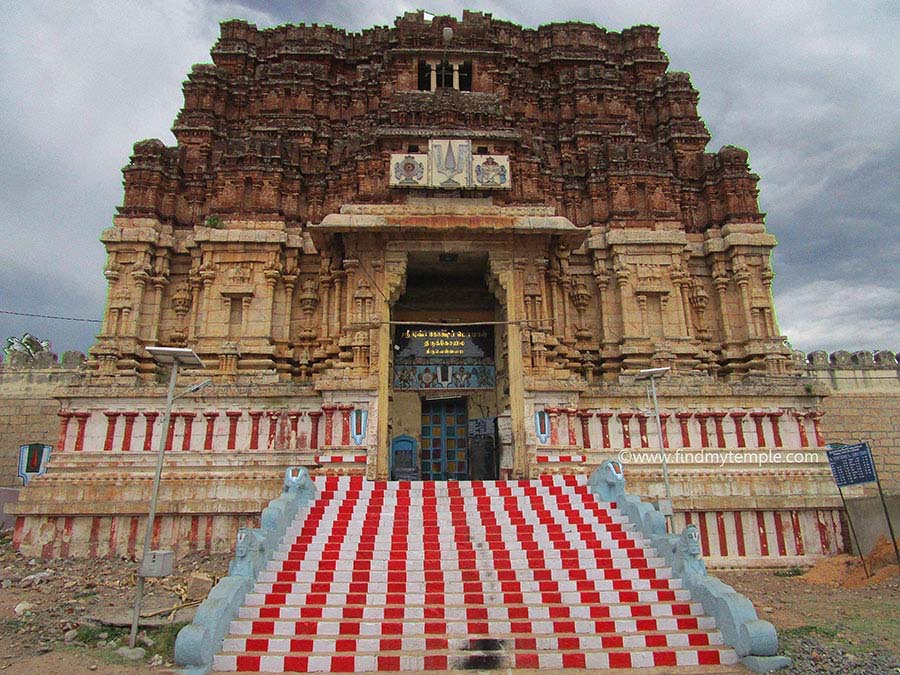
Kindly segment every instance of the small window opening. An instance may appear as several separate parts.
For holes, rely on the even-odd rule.
[[[418,63],[418,90],[423,91],[431,91],[431,65],[421,59]]]
[[[437,88],[453,88],[453,65],[446,61],[442,61],[437,67]]]
[[[472,91],[472,62],[465,62],[459,65],[459,91]]]
[[[416,153],[420,152],[420,146],[417,144],[409,144],[407,147],[407,152],[410,153]]]
[[[476,150],[476,154],[484,155],[489,154],[489,150],[488,146],[477,146]]]

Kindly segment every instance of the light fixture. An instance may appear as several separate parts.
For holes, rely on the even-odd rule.
[[[191,368],[204,368],[203,362],[193,350],[184,348],[149,346],[145,348],[158,365],[171,366],[165,410],[158,446],[156,469],[152,489],[141,563],[141,567],[138,572],[136,594],[129,643],[132,649],[135,645],[143,594],[145,576],[163,576],[163,574],[148,574],[147,565],[150,558],[150,549],[152,541],[153,526],[156,515],[159,491],[167,434],[173,402],[178,398],[201,390],[212,384],[210,379],[193,385],[184,392],[176,396],[174,392],[179,366]]]
[[[640,370],[639,374],[635,377],[635,381],[648,381],[653,402],[657,433],[657,437],[663,472],[666,499],[658,504],[660,510],[665,516],[669,532],[674,533],[673,509],[667,462],[667,454],[663,442],[662,428],[655,382],[657,378],[661,378],[670,372],[670,367],[660,367]]]

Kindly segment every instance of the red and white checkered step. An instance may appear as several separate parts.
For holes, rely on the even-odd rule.
[[[346,672],[480,668],[584,668],[700,666],[737,663],[737,657],[678,580],[613,505],[597,503],[581,476],[549,476],[533,481],[466,482],[366,482],[361,476],[317,477],[318,499],[300,512],[231,626],[231,633],[213,662],[215,671]]]

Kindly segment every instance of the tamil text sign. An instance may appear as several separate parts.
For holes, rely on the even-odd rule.
[[[848,445],[830,449],[826,453],[835,480],[838,487],[842,487],[873,482],[877,480],[875,469],[870,449],[867,443],[862,442],[854,445]]]

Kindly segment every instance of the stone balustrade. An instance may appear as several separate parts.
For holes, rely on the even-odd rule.
[[[65,408],[59,411],[59,434],[55,452],[92,452],[115,453],[150,452],[156,451],[161,433],[165,435],[165,450],[175,452],[225,452],[246,449],[253,451],[314,451],[331,448],[352,448],[366,444],[368,433],[364,417],[358,420],[353,414],[357,407],[349,404],[333,405],[326,404],[317,408],[296,410],[286,409],[235,409],[231,405],[222,410],[199,407],[190,411],[172,411],[167,429],[162,428],[163,413],[157,409],[91,409]]]

